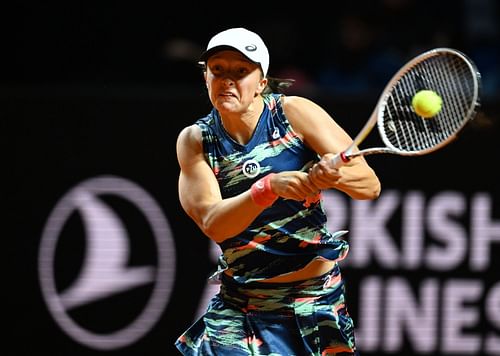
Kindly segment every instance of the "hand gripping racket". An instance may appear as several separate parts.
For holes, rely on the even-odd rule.
[[[479,105],[480,81],[481,77],[474,63],[462,52],[448,48],[436,48],[423,53],[406,63],[392,78],[388,83],[378,101],[372,115],[347,149],[337,154],[332,160],[332,165],[337,168],[347,163],[352,157],[383,153],[397,154],[405,156],[424,155],[439,149],[446,145],[455,139],[457,135],[474,116]],[[431,90],[437,93],[442,99],[442,108],[434,117],[426,119],[418,115],[414,110],[412,104],[412,97],[421,90]],[[363,142],[376,124],[378,126],[379,134],[386,147],[375,147],[358,150],[358,146]]]

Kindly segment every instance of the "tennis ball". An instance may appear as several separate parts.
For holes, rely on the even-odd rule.
[[[422,90],[417,92],[412,99],[412,106],[415,112],[420,116],[424,118],[431,118],[438,114],[442,108],[442,99],[435,91],[429,90]]]

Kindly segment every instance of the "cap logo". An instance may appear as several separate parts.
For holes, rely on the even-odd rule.
[[[245,46],[245,50],[251,52],[255,51],[257,50],[257,46],[252,44],[253,45],[249,45]]]

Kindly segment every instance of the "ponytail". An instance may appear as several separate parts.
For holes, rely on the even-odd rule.
[[[286,79],[270,77],[269,76],[267,77],[268,81],[267,85],[263,91],[262,94],[280,93],[284,93],[287,89],[293,85],[295,81],[294,79]]]

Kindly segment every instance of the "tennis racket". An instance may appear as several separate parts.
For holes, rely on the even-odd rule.
[[[474,63],[462,52],[449,48],[436,48],[420,54],[408,62],[393,76],[384,89],[371,116],[348,148],[334,156],[331,162],[335,169],[345,164],[355,157],[383,153],[396,154],[406,156],[424,155],[436,151],[454,140],[458,134],[475,115],[479,106],[481,77]],[[442,99],[442,107],[435,117],[426,119],[417,115],[412,106],[412,98],[419,90],[434,90]],[[375,126],[377,125],[380,136],[385,146],[362,149],[358,148]]]

